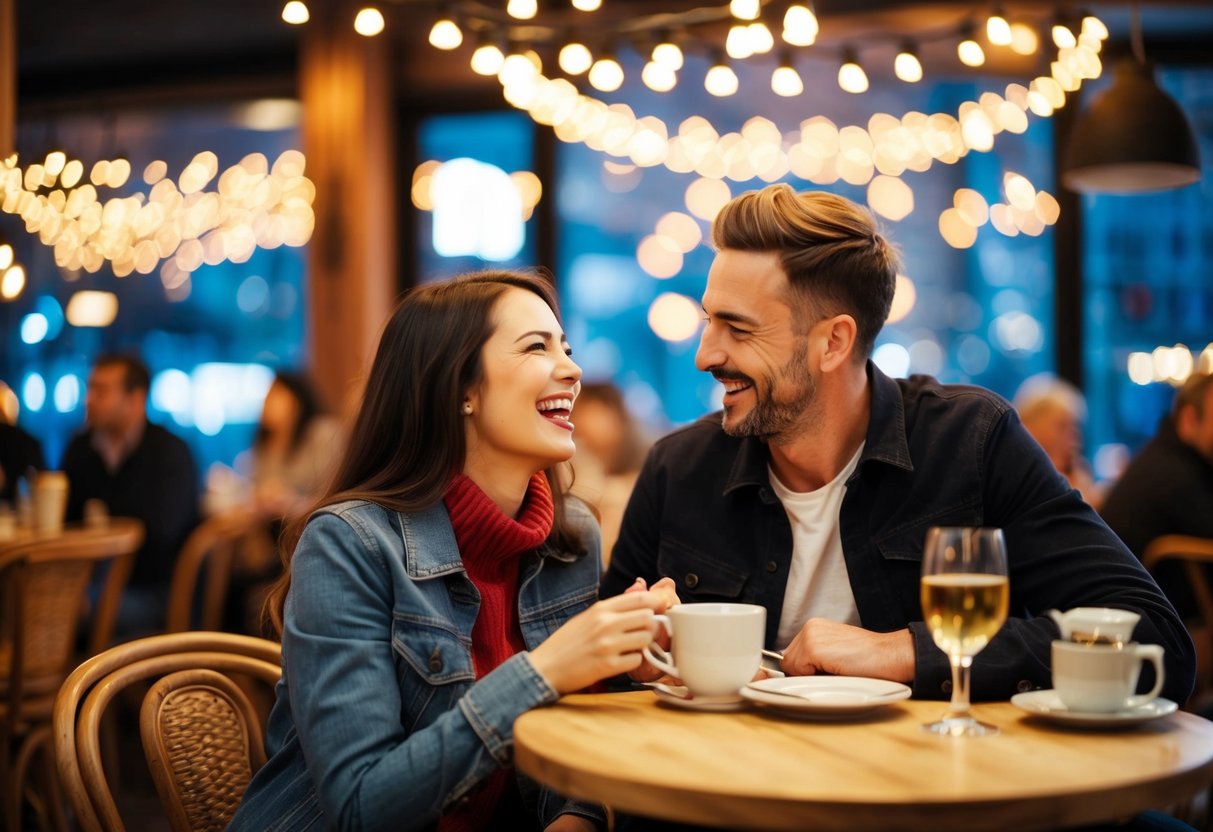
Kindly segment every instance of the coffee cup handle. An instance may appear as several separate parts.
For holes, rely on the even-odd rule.
[[[1164,684],[1163,649],[1160,645],[1138,645],[1135,649],[1136,655],[1142,660],[1151,662],[1155,669],[1155,682],[1152,690],[1148,693],[1131,697],[1126,704],[1126,709],[1134,709],[1145,705],[1153,701],[1160,693]]]
[[[656,642],[651,642],[642,649],[642,653],[646,661],[654,667],[675,678],[680,676],[679,672],[673,663],[673,658],[669,653],[658,646]],[[672,629],[670,620],[668,616],[659,614],[652,617],[672,637]]]

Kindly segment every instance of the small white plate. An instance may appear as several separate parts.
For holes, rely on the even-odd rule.
[[[1173,701],[1160,697],[1139,707],[1111,713],[1098,713],[1074,711],[1067,708],[1053,688],[1015,694],[1010,700],[1011,704],[1031,714],[1064,724],[1094,728],[1117,728],[1137,725],[1174,713],[1179,707]]]
[[[911,697],[911,689],[905,685],[891,681],[862,677],[826,676],[801,676],[753,681],[740,691],[745,699],[762,706],[796,715],[812,717],[830,717],[855,715]]]
[[[727,712],[741,710],[746,704],[740,695],[708,697],[692,697],[688,689],[684,686],[674,686],[661,683],[647,683],[657,696],[659,701],[676,707],[691,710],[704,711]]]

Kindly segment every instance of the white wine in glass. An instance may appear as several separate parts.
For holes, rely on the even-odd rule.
[[[952,670],[952,699],[948,710],[939,721],[923,726],[927,731],[952,736],[979,736],[999,733],[997,727],[980,722],[972,715],[970,707],[970,672],[973,659],[1001,628],[1008,614],[1009,592],[1004,538],[1001,528],[933,527],[927,533],[922,570],[921,597],[924,619],[936,645],[948,655]]]

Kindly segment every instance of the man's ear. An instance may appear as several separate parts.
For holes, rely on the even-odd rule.
[[[1176,433],[1182,441],[1189,443],[1194,432],[1198,421],[1195,407],[1189,404],[1181,407],[1176,414],[1175,421]]]
[[[856,348],[857,338],[857,325],[854,318],[848,314],[841,314],[820,321],[815,328],[817,329],[824,348],[821,354],[820,364],[822,372],[831,372],[850,362]]]

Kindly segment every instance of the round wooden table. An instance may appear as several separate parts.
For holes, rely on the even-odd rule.
[[[994,737],[950,738],[927,734],[919,726],[942,715],[946,702],[903,701],[845,721],[805,721],[756,710],[727,713],[692,712],[659,704],[654,694],[646,692],[567,696],[554,706],[526,712],[515,724],[515,756],[517,768],[566,796],[602,803],[619,812],[723,828],[778,830],[936,830],[1053,829],[1112,820],[1183,801],[1208,786],[1213,775],[1213,723],[1182,711],[1127,730],[1071,730],[1040,721],[1006,702],[975,705],[978,717],[1003,729]]]

